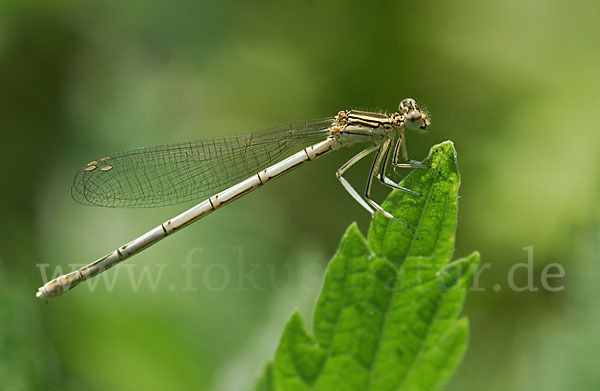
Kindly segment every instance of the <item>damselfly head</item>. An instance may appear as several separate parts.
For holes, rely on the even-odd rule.
[[[399,108],[400,114],[404,116],[404,124],[406,128],[413,130],[419,129],[424,130],[431,124],[426,113],[420,108],[415,100],[411,98],[408,98],[401,101]]]

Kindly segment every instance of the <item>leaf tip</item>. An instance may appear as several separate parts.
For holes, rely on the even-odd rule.
[[[468,317],[462,317],[456,321],[456,325],[459,327],[464,328],[468,333],[469,326],[469,322]]]
[[[447,140],[431,147],[429,154],[424,161],[424,164],[428,165],[444,178],[453,182],[458,186],[460,183],[460,177],[458,173],[457,153],[453,141]]]
[[[360,253],[371,254],[371,251],[368,246],[367,240],[362,233],[359,228],[357,223],[353,222],[346,230],[342,238],[342,240],[337,256],[342,250],[351,248],[354,249],[357,254]]]
[[[304,322],[299,310],[300,309],[295,309],[292,313],[292,314],[289,320],[289,323],[295,326],[299,326],[304,327]]]
[[[449,140],[445,140],[447,141],[442,142],[431,147],[429,155],[426,160],[430,159],[437,155],[443,156],[447,159],[452,161],[456,161],[457,155],[455,147],[453,141]]]
[[[346,233],[344,234],[347,234],[351,232],[354,233],[360,233],[357,222],[355,221],[350,224],[346,230]]]
[[[468,346],[470,329],[470,325],[468,317],[464,316],[457,320],[452,328],[457,335],[458,339],[463,340],[465,345],[465,351],[467,344]]]

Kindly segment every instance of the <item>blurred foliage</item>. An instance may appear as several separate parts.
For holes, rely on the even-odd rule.
[[[325,266],[346,226],[355,220],[364,228],[370,219],[334,179],[334,171],[357,150],[342,151],[303,168],[242,199],[132,260],[131,266],[155,272],[165,263],[161,281],[155,292],[146,282],[135,292],[123,267],[111,292],[101,282],[92,293],[83,286],[46,306],[34,301],[34,292],[42,281],[39,264],[49,264],[46,270],[89,262],[184,209],[187,205],[151,210],[110,210],[83,207],[70,200],[70,183],[75,169],[92,157],[133,147],[244,132],[292,120],[324,117],[346,108],[393,110],[402,98],[413,95],[430,108],[434,122],[428,135],[408,134],[410,157],[421,160],[433,143],[452,138],[460,154],[463,179],[456,246],[457,257],[477,248],[485,255],[478,284],[483,290],[470,293],[465,310],[471,321],[471,346],[449,389],[600,388],[600,375],[590,366],[600,345],[593,326],[599,320],[593,304],[599,257],[597,251],[600,191],[599,70],[600,3],[593,1],[392,2],[388,1],[202,2],[188,0],[172,3],[61,0],[53,2],[7,0],[0,2],[0,115],[3,138],[0,157],[5,178],[1,201],[4,222],[0,239],[1,278],[0,369],[6,389],[115,390],[165,388],[235,390],[250,386],[265,359],[272,356],[284,322],[296,307],[309,319]],[[534,277],[538,288],[543,267],[556,261],[565,267],[564,291],[512,291],[505,282],[511,266],[528,258],[523,246],[534,246]],[[186,290],[185,259],[201,265],[192,275],[193,290]],[[352,183],[363,184],[367,163],[349,172]],[[223,285],[223,270],[229,271],[230,283]]]

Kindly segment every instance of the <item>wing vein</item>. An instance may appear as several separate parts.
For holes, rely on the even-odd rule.
[[[79,203],[96,206],[127,208],[159,207],[204,198],[214,194],[250,176],[271,165],[292,153],[325,138],[333,119],[326,118],[309,121],[295,122],[242,136],[222,137],[192,142],[186,142],[141,148],[108,155],[109,159],[95,159],[100,163],[91,172],[86,165],[76,173],[72,187],[72,196]]]

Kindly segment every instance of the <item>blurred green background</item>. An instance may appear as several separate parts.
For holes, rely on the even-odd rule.
[[[407,134],[410,157],[422,160],[432,145],[450,138],[455,142],[463,181],[459,208],[456,257],[480,250],[484,267],[477,290],[469,294],[464,312],[471,320],[470,348],[448,390],[599,390],[600,312],[597,289],[600,272],[600,128],[597,114],[600,106],[600,4],[596,1],[507,1],[407,2],[305,1],[285,2],[9,1],[0,1],[0,109],[3,225],[0,237],[0,390],[241,390],[249,387],[273,353],[287,318],[296,307],[310,320],[325,268],[347,226],[355,220],[366,233],[370,218],[342,189],[333,172],[358,150],[341,151],[304,167],[212,215],[103,276],[92,292],[85,285],[47,305],[33,297],[43,278],[41,272],[71,271],[70,265],[88,263],[188,207],[184,205],[152,210],[123,210],[86,207],[71,201],[70,184],[76,169],[93,158],[128,148],[245,132],[292,120],[325,117],[347,107],[394,111],[402,97],[416,97],[431,110],[433,125],[427,135]],[[515,292],[507,286],[507,276],[514,264],[527,262],[526,246],[533,246],[533,281],[538,291]],[[566,276],[553,282],[565,289],[552,293],[539,285],[544,266],[556,262],[564,267]],[[369,165],[365,162],[349,173],[351,180],[362,185]],[[528,282],[523,268],[516,272],[520,286]],[[158,282],[155,288],[142,276],[145,269]],[[199,265],[188,275],[182,266],[187,261]],[[140,283],[133,287],[128,272]]]

